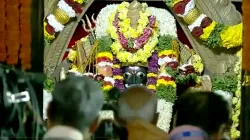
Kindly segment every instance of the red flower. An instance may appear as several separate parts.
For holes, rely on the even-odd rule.
[[[190,2],[190,0],[183,0],[186,4]]]
[[[106,87],[108,85],[113,86],[113,84],[109,81],[105,81],[104,84]]]
[[[75,12],[78,13],[82,13],[82,8],[80,4],[79,3],[75,3],[73,7],[72,7]]]
[[[174,80],[170,77],[165,76],[161,76],[161,77],[158,78],[161,79],[162,79],[166,81],[170,81]]]
[[[111,62],[111,60],[107,57],[100,57],[96,59],[97,63],[102,62]]]
[[[173,10],[176,14],[184,14],[186,5],[187,4],[183,1],[179,2],[178,3],[174,5]]]
[[[170,67],[172,69],[178,69],[176,68],[180,65],[179,64],[177,61],[173,61],[168,63],[167,62],[166,67]]]
[[[105,77],[101,74],[96,74],[94,78],[94,80],[101,81],[103,81]]]
[[[186,74],[190,74],[194,73],[195,70],[193,66],[191,65],[189,65],[185,67],[186,71]]]
[[[82,11],[81,3],[80,5],[79,3],[72,1],[74,0],[65,0],[66,3],[73,8],[73,10],[77,13],[81,13]]]
[[[53,27],[49,24],[48,23],[45,27],[46,31],[51,35],[53,35],[55,32]]]
[[[203,28],[201,27],[196,27],[192,30],[192,34],[194,37],[198,37],[197,38],[203,34]]]
[[[206,17],[202,20],[201,25],[201,27],[205,28],[209,26],[213,21],[211,18],[207,17]]]

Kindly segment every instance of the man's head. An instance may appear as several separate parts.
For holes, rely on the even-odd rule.
[[[222,133],[222,131],[225,131],[225,127],[228,123],[230,119],[230,109],[228,101],[220,95],[216,94],[212,92],[187,92],[189,93],[184,93],[179,99],[177,106],[176,123],[175,121],[176,126],[187,125],[191,125],[199,127],[206,131],[210,136],[217,134],[215,135]]]
[[[118,108],[116,116],[118,121],[123,121],[123,123],[137,119],[145,120],[146,121],[155,124],[157,123],[158,116],[157,111],[157,97],[150,91],[145,87],[139,86],[132,86],[125,90],[121,95],[121,96],[118,101]]]
[[[98,116],[100,110],[101,110],[103,103],[103,93],[101,87],[96,83],[92,80],[86,77],[73,76],[69,76],[64,80],[58,83],[55,88],[52,94],[54,99],[50,103],[48,110],[48,118],[52,125],[64,125],[68,126],[73,127],[81,131],[82,131],[90,126]]]

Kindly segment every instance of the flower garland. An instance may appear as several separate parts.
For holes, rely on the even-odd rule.
[[[207,47],[217,48],[218,47],[224,47],[228,49],[230,48],[237,47],[242,45],[242,36],[243,24],[241,23],[236,25],[230,26],[218,23],[214,21],[210,18],[205,15],[200,13],[198,9],[195,5],[195,1],[193,0],[166,0],[166,4],[178,15],[176,16],[182,17],[187,24],[189,24],[188,28],[193,35],[195,37],[200,39],[204,42]]]
[[[123,80],[124,80],[123,76],[123,72],[119,64],[120,64],[119,60],[114,56],[113,55],[114,60],[113,61],[114,65],[113,66],[113,77],[115,80],[115,84],[113,85],[122,91],[126,88],[125,87]]]
[[[62,31],[64,29],[64,25],[68,23],[70,20],[70,18],[72,18],[76,17],[77,14],[82,13],[82,7],[81,5],[87,1],[85,0],[59,0],[58,5],[57,3],[57,8],[55,9],[53,14],[49,14],[46,18],[44,22],[44,33],[45,39],[49,42],[55,39],[55,34]]]
[[[1,0],[0,3],[0,22],[1,20],[0,25],[0,43],[1,41],[0,46],[0,62],[5,62],[7,57],[6,49],[5,36],[6,35],[5,28],[5,22],[4,22],[6,17],[5,16],[5,2],[6,4],[5,0]]]
[[[124,36],[130,37],[127,35],[123,34],[120,27],[121,26],[125,26],[121,29],[127,28],[128,29],[130,25],[126,24],[120,24],[119,26],[119,21],[121,16],[119,18],[119,12],[122,13],[122,9],[126,14],[126,9],[122,8],[120,8],[120,10],[113,12],[109,18],[109,25],[107,31],[110,35],[115,41],[111,46],[112,52],[116,55],[118,60],[123,63],[138,63],[136,62],[146,63],[148,58],[149,58],[154,50],[154,47],[157,45],[158,41],[158,31],[156,18],[153,16],[149,16],[148,19],[149,21],[148,25],[147,21],[141,20],[142,24],[139,24],[140,27],[146,23],[147,27],[143,29],[143,34],[136,38],[128,39]],[[124,7],[129,3],[124,2],[120,5]],[[137,31],[137,35],[133,35],[131,36],[135,37],[141,33]]]
[[[31,7],[30,9],[32,0],[24,0],[20,1],[20,3],[21,7],[20,8],[20,17],[23,17],[21,18],[20,19],[20,47],[21,45],[19,57],[21,60],[21,65],[23,70],[26,70],[31,68],[31,36],[30,21]]]
[[[143,34],[144,30],[149,23],[149,19],[150,13],[148,9],[147,8],[147,4],[145,3],[142,4],[142,11],[139,11],[139,14],[138,25],[136,29],[134,29],[130,26],[131,22],[130,23],[130,18],[127,17],[129,11],[128,6],[129,8],[129,3],[127,2],[122,2],[122,3],[118,5],[117,12],[118,16],[117,16],[119,19],[118,23],[119,27],[119,31],[125,36],[125,38],[129,39],[130,38],[136,38]]]
[[[235,66],[234,72],[237,74],[238,83],[237,85],[237,89],[233,98],[232,99],[233,109],[232,113],[232,117],[233,123],[230,131],[231,133],[231,137],[234,139],[236,139],[240,137],[240,131],[237,129],[239,125],[240,105],[241,107],[241,73],[242,57],[242,50],[240,50],[237,54],[239,60],[238,61]]]
[[[163,9],[152,7],[148,7],[148,11],[149,10],[151,15],[155,16],[157,20],[159,23],[159,33],[161,36],[166,35],[177,37],[176,19],[175,21],[175,19],[170,12],[165,9]],[[96,23],[96,36],[98,39],[103,37],[108,36],[108,32],[106,32],[108,28],[109,24],[109,18],[112,13],[116,10],[119,4],[112,4],[110,5],[105,6],[107,7],[102,8],[98,15],[97,14]],[[167,27],[169,28],[166,28]]]
[[[20,44],[20,21],[19,0],[14,0],[8,1],[6,0],[6,9],[5,7],[6,13],[6,21],[8,21],[5,26],[6,28],[6,37],[7,55],[7,64],[10,65],[17,65],[18,63],[19,54]]]
[[[152,91],[154,94],[156,91],[156,86],[158,75],[158,71],[159,67],[157,63],[158,61],[158,53],[155,51],[149,59],[147,75],[147,84],[146,84],[148,89]]]

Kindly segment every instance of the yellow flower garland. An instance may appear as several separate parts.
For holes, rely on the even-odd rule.
[[[148,72],[147,77],[158,77],[158,74],[153,73],[149,73]]]
[[[82,4],[87,1],[85,0],[74,0],[72,1],[76,2],[80,4]]]
[[[206,41],[209,37],[214,29],[216,25],[216,23],[214,20],[209,26],[203,29],[203,33],[199,38],[204,41]]]
[[[153,35],[149,38],[148,42],[144,45],[144,47],[140,49],[136,52],[135,53],[131,53],[127,51],[122,47],[118,36],[116,27],[114,25],[113,27],[113,22],[115,19],[116,12],[114,12],[110,15],[109,20],[109,25],[107,29],[107,33],[109,33],[111,37],[115,40],[111,46],[111,47],[113,54],[115,54],[118,60],[122,63],[126,63],[131,64],[139,62],[143,63],[147,63],[147,60],[151,55],[154,50],[155,47],[158,43],[158,28],[156,28],[152,31],[153,33]],[[118,8],[125,10],[128,5],[129,4],[125,2]],[[158,24],[157,20],[156,22],[156,26]]]
[[[233,110],[232,111],[232,117],[233,123],[230,131],[232,139],[236,139],[240,137],[240,131],[236,129],[239,125],[239,118],[240,112],[241,100],[240,102],[241,94],[241,72],[242,56],[242,50],[240,50],[237,54],[239,60],[238,61],[235,66],[234,72],[239,76],[237,76],[238,80],[237,89],[235,95],[236,96],[232,98],[232,103],[234,106]]]
[[[241,46],[243,41],[242,39],[243,35],[243,23],[238,24],[233,26],[229,26],[227,29],[227,30],[222,31],[220,35],[222,41],[221,46],[224,47],[229,48],[227,49],[234,47]]]
[[[242,40],[243,32],[242,34],[243,28],[243,23],[241,23],[236,25],[230,26],[224,30],[223,30],[218,33],[221,39],[221,41],[219,45],[219,47],[224,47],[228,49],[230,48],[237,47],[241,46],[243,41]],[[214,20],[211,25],[204,29],[203,30],[204,34],[202,34],[199,38],[203,41],[207,41],[211,34],[214,30],[215,29],[215,25],[218,24]],[[166,0],[166,4],[171,8],[175,6],[178,3],[182,1],[183,0]],[[192,13],[194,9],[197,9],[197,7],[194,7],[192,10],[191,9],[187,15],[191,14],[191,11]],[[195,16],[193,17],[192,17],[194,21],[200,16]],[[201,12],[200,14],[202,14]]]
[[[113,54],[109,52],[101,52],[97,54],[96,58],[107,57],[112,61],[113,61]]]
[[[116,80],[123,80],[123,76],[117,75],[116,75],[112,77]]]
[[[178,56],[176,51],[170,50],[164,50],[160,52],[159,52],[158,56],[160,57],[164,55],[166,56],[173,55],[176,57],[177,56]]]
[[[114,13],[118,12],[119,14],[118,16],[120,20],[118,24],[119,24],[120,28],[120,32],[128,39],[129,38],[136,38],[143,34],[145,28],[148,24],[149,22],[148,18],[150,15],[149,9],[145,9],[147,10],[145,12],[139,11],[140,17],[138,21],[138,25],[135,31],[130,25],[130,18],[127,17],[129,4],[128,2],[123,2],[118,6],[117,11],[115,11]],[[143,4],[143,9],[147,8],[147,5],[148,4]]]
[[[160,79],[158,80],[157,81],[156,87],[157,85],[157,87],[161,85],[166,85],[164,86],[170,85],[175,88],[176,88],[176,83],[173,81],[165,81],[164,79]]]
[[[74,63],[75,63],[77,58],[76,55],[77,57],[77,52],[76,51],[71,49],[69,52],[69,53],[67,57],[68,59]]]
[[[148,86],[147,84],[147,88],[151,90],[156,90],[156,86],[154,85],[149,84]]]

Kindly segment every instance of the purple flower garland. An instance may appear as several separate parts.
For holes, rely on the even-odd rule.
[[[158,61],[158,52],[156,51],[154,52],[153,52],[152,56],[147,60],[149,60],[148,63],[149,61],[148,66],[148,72],[147,72],[148,74],[151,73],[158,75],[159,68]],[[156,86],[157,81],[158,77],[149,77],[148,75],[147,80],[147,86],[152,85],[152,86]],[[157,90],[151,89],[150,90],[155,93],[156,91]]]
[[[122,90],[126,89],[125,88],[124,84],[123,79],[115,79],[115,83],[114,86],[122,91]],[[113,68],[113,77],[116,76],[123,76],[123,72],[121,68]],[[115,57],[117,56],[113,56],[113,65],[119,65],[120,67],[120,63],[119,60]]]

